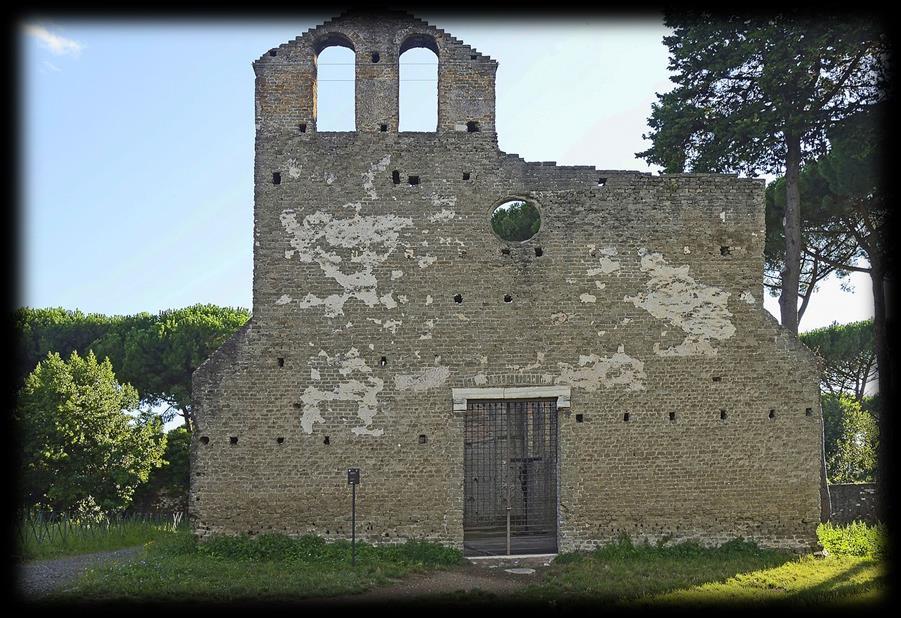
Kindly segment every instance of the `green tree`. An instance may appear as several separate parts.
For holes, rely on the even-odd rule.
[[[823,236],[855,246],[857,250],[844,254],[822,256],[823,262],[839,273],[860,272],[870,274],[874,313],[872,327],[879,392],[885,395],[879,402],[890,401],[892,368],[887,345],[888,337],[885,281],[894,270],[886,248],[890,198],[882,176],[884,159],[888,149],[885,131],[886,103],[880,103],[851,116],[829,131],[830,152],[807,165],[802,175],[810,178],[801,197],[820,222]],[[888,414],[878,414],[881,435],[879,459],[886,462],[891,448]],[[880,466],[876,481],[879,486],[879,495],[884,497],[890,466]]]
[[[500,206],[492,212],[491,224],[495,233],[504,240],[513,241],[523,241],[529,239],[539,231],[540,225],[540,214],[535,206],[525,201],[514,201]]]
[[[171,410],[183,417],[189,430],[194,428],[191,401],[191,378],[193,371],[249,319],[251,315],[245,309],[206,305],[195,305],[187,308],[164,311],[155,316],[140,314],[126,318],[119,328],[113,330],[92,345],[97,354],[108,356],[122,377],[138,387],[145,402],[157,405],[164,403],[169,405]]]
[[[823,391],[833,395],[850,394],[859,402],[863,401],[867,384],[876,377],[876,360],[872,320],[865,320],[846,324],[837,324],[809,331],[800,335],[801,341],[819,355],[823,361],[823,373],[821,377],[821,387]]]
[[[664,23],[675,31],[663,39],[670,52],[669,65],[676,87],[668,93],[659,94],[649,119],[651,148],[636,154],[670,172],[696,171],[703,172],[785,173],[784,252],[781,279],[780,309],[782,325],[797,334],[801,262],[799,175],[802,163],[824,153],[828,147],[827,131],[839,122],[883,98],[886,86],[887,40],[880,27],[862,18],[844,16],[839,20],[819,16],[807,19],[791,12],[768,16],[737,16],[716,19],[705,13],[667,12]]]
[[[870,413],[862,409],[861,403],[852,397],[844,395],[824,395],[823,405],[825,432],[825,447],[828,479],[832,482],[840,483],[873,481],[876,470],[876,457],[878,438],[877,422]]]
[[[801,257],[798,295],[799,299],[798,317],[799,325],[819,284],[832,274],[844,280],[850,272],[840,265],[856,263],[863,251],[856,239],[843,228],[828,211],[817,205],[826,190],[826,180],[819,174],[815,164],[807,164],[799,175],[800,198],[805,207],[801,212]],[[784,176],[769,183],[765,191],[766,207],[766,217],[764,286],[770,295],[778,297],[782,290],[782,274],[785,264],[785,243],[783,221],[785,210],[786,187]]]
[[[85,315],[78,311],[20,308],[16,313],[16,323],[20,338],[19,372],[28,362],[32,368],[49,350],[68,355],[73,349],[83,355],[92,350],[99,358],[109,358],[118,376],[136,387],[145,406],[170,405],[162,420],[168,422],[177,414],[182,415],[189,430],[193,428],[191,409],[191,375],[196,368],[229,337],[248,321],[250,314],[246,309],[197,304],[186,308],[164,311],[156,315],[144,312],[128,316]]]
[[[166,504],[176,509],[184,511],[187,507],[187,497],[190,479],[189,460],[191,434],[184,425],[170,430],[167,434],[166,448],[163,457],[162,466],[152,470],[147,483],[139,487],[135,493],[133,507],[140,511],[150,511],[160,504]]]
[[[49,352],[56,352],[66,359],[74,350],[84,355],[93,342],[108,332],[120,318],[93,313],[85,314],[78,310],[73,311],[60,308],[37,308],[21,307],[14,312],[14,322],[17,335],[16,384],[20,386],[26,377]]]
[[[93,352],[84,357],[73,351],[66,362],[53,351],[27,377],[18,397],[15,418],[20,431],[23,459],[23,481],[26,503],[57,511],[77,511],[94,504],[104,511],[123,509],[129,504],[137,486],[147,481],[151,468],[160,465],[166,442],[160,418],[135,412],[139,401],[137,392],[131,385],[118,383],[109,360],[98,362]]]

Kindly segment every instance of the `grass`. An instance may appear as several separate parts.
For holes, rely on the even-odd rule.
[[[46,520],[37,516],[25,517],[19,522],[17,551],[19,560],[49,559],[81,554],[105,551],[140,545],[166,537],[179,527],[186,529],[187,522],[177,522],[170,516],[152,518],[139,516],[108,520],[95,523],[80,522],[66,518],[54,521]]]
[[[552,564],[543,582],[527,590],[523,596],[535,601],[598,602],[620,604],[651,595],[714,581],[721,581],[740,573],[777,567],[792,559],[793,553],[779,551],[763,550],[750,543],[734,541],[710,550],[693,543],[685,543],[669,546],[634,545],[626,538],[589,552],[580,552],[560,555]]]
[[[797,605],[833,605],[856,604],[883,601],[886,575],[883,563],[877,559],[848,556],[837,556],[818,559],[811,556],[804,556],[776,567],[738,574],[722,582],[714,582],[678,590],[641,600],[641,604],[662,606],[671,605],[750,605],[775,603]]]
[[[357,564],[352,568],[350,542],[327,543],[319,537],[307,536],[296,539],[276,534],[262,535],[253,539],[246,537],[216,537],[200,544],[188,533],[180,532],[148,544],[142,560],[128,564],[91,570],[71,588],[52,597],[56,601],[80,599],[103,600],[208,601],[279,601],[358,593],[378,585],[382,585],[415,572],[452,567],[464,563],[461,552],[429,543],[413,542],[392,546],[374,546],[357,542]]]
[[[626,539],[599,548],[593,552],[565,554],[558,557],[542,583],[527,588],[522,599],[556,605],[605,602],[613,605],[633,607],[784,604],[799,606],[872,603],[884,600],[887,585],[883,556],[885,545],[885,528],[860,524],[837,526],[822,524],[817,530],[820,541],[827,551],[827,557],[801,556],[788,552],[762,549],[751,543],[735,540],[717,548],[706,549],[690,542],[667,547],[635,546]]]
[[[887,586],[884,558],[886,528],[863,525],[835,526],[824,524],[817,533],[828,554],[825,558],[760,548],[752,543],[736,539],[717,548],[705,548],[691,542],[672,545],[634,545],[626,539],[586,552],[562,554],[547,569],[542,580],[511,597],[502,598],[483,592],[445,594],[422,600],[422,604],[477,605],[516,602],[564,607],[591,603],[622,607],[657,607],[721,605],[858,605],[885,601]],[[142,560],[130,564],[106,567],[88,572],[74,587],[53,597],[57,600],[282,601],[357,593],[421,571],[452,568],[465,563],[459,551],[428,543],[416,542],[390,546],[359,544],[357,568],[351,568],[349,542],[328,543],[313,535],[294,539],[281,535],[263,535],[259,537],[216,537],[198,544],[188,532],[177,532],[147,544]]]

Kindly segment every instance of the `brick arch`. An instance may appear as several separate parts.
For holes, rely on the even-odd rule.
[[[419,48],[425,48],[431,50],[440,59],[441,55],[437,40],[434,35],[422,32],[413,32],[405,36],[398,48],[398,57],[410,49]]]
[[[356,46],[350,37],[340,32],[333,31],[322,34],[312,41],[313,63],[316,69],[313,75],[313,82],[312,89],[313,101],[312,106],[314,123],[317,131],[323,130],[320,125],[322,118],[320,107],[319,59],[321,54],[331,48],[339,47],[350,50],[353,54],[354,64],[352,71],[354,82],[353,91],[350,95],[352,103],[351,113],[353,121],[351,126],[328,130],[356,131],[357,127],[356,116],[356,102],[357,96],[356,89],[357,73],[356,69],[357,55]],[[344,118],[340,114],[334,118]]]
[[[312,46],[314,52],[314,56],[317,57],[325,49],[329,47],[338,46],[348,48],[356,54],[357,50],[353,40],[347,35],[340,32],[332,31],[321,34],[315,39]]]
[[[427,117],[422,121],[411,126],[408,120],[404,120],[404,106],[401,101],[401,59],[404,54],[415,49],[427,49],[433,53],[439,67],[441,63],[441,57],[437,40],[433,35],[419,32],[405,34],[398,48],[397,59],[397,75],[398,129],[403,122],[407,125],[404,130],[423,131],[432,132],[437,131],[438,121],[438,110],[441,104],[439,95],[440,89],[437,80],[440,80],[440,70],[436,69],[434,75],[436,79],[433,92],[424,92],[419,85],[409,85],[405,88],[413,88],[413,93],[408,92],[408,97],[412,97],[413,106],[409,99],[406,106],[408,112],[412,107],[424,109],[429,107],[435,115],[433,123]],[[413,69],[413,74],[422,78],[422,73]]]

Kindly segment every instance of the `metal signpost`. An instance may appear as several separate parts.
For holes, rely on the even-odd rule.
[[[360,483],[360,468],[350,468],[347,470],[348,482],[352,487],[352,566],[355,566],[355,491],[356,485]]]

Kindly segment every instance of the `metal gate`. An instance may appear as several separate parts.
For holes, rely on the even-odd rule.
[[[552,553],[557,552],[557,418],[556,399],[546,400],[502,400],[468,401],[465,419],[464,485],[464,554],[468,556]]]

